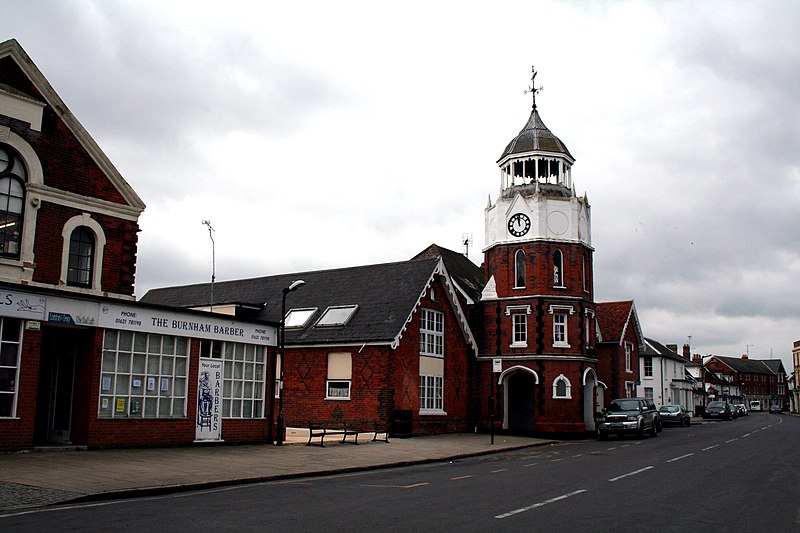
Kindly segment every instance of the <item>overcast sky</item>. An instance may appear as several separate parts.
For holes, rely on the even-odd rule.
[[[596,300],[634,299],[645,335],[666,344],[691,341],[693,353],[782,358],[789,372],[791,345],[800,333],[800,1],[721,2],[398,2],[78,1],[1,0],[0,40],[15,37],[148,207],[141,218],[136,296],[154,287],[211,281],[212,247],[205,219],[214,227],[216,281],[273,274],[406,260],[433,243],[462,252],[461,234],[474,234],[469,258],[481,264],[485,206],[499,192],[498,156],[529,118],[531,64],[539,71],[537,106],[544,121],[574,155],[573,177],[579,196],[586,192],[592,208]]]

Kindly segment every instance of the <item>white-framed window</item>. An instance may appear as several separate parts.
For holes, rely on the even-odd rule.
[[[328,327],[343,326],[347,324],[353,316],[358,308],[358,305],[345,305],[343,306],[330,306],[325,310],[315,324],[316,327]]]
[[[632,345],[627,342],[624,343],[625,351],[625,358],[626,372],[632,372]]]
[[[22,320],[3,316],[0,320],[0,418],[16,417],[17,392],[19,380],[20,362],[20,353],[22,333]]]
[[[647,356],[649,357],[644,357],[643,361],[644,369],[644,377],[653,377],[653,361],[652,357]]]
[[[516,251],[514,258],[514,288],[524,288],[526,285],[526,274],[525,255],[524,251],[521,249]]]
[[[513,333],[513,337],[512,346],[527,346],[527,314],[523,312],[512,313]]]
[[[350,353],[330,353],[328,356],[328,365],[326,387],[326,400],[349,400],[351,396],[352,370],[352,361]]]
[[[571,384],[568,378],[562,374],[559,374],[555,379],[552,386],[554,399],[571,399]]]
[[[567,333],[567,315],[564,313],[553,313],[553,346],[562,347],[568,347],[569,345],[567,341],[568,338]]]
[[[315,306],[314,308],[305,308],[291,309],[286,315],[284,324],[286,329],[301,328],[305,327],[311,318],[316,313],[317,309]]]
[[[556,249],[553,253],[553,287],[563,288],[564,286],[563,258],[563,254],[560,249]]]
[[[17,259],[20,255],[20,245],[23,233],[23,213],[25,205],[27,174],[26,166],[16,151],[6,144],[0,144],[0,256]]]
[[[98,416],[102,418],[173,418],[186,416],[186,407],[188,371],[189,339],[182,337],[106,329],[104,333]]]
[[[266,351],[263,346],[225,341],[202,340],[201,345],[201,357],[208,357],[223,360],[223,384],[221,417],[226,418],[264,418],[264,408],[266,365]]]
[[[101,290],[101,278],[106,240],[103,228],[87,212],[67,220],[62,229],[63,248],[62,253],[62,263],[60,277],[61,283],[80,289]]]
[[[444,313],[429,309],[420,309],[420,355],[444,357]]]
[[[651,387],[645,387],[644,390],[644,397],[647,399],[653,400],[654,398],[654,389]]]
[[[430,412],[443,412],[443,376],[420,375],[420,411],[424,413],[425,411]]]

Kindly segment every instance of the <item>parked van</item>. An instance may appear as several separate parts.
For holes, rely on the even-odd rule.
[[[761,402],[757,400],[751,400],[749,403],[751,412],[758,411],[762,411],[762,409]]]

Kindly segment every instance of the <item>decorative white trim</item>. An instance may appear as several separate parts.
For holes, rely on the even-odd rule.
[[[95,238],[94,255],[92,269],[92,284],[90,288],[93,291],[101,292],[102,280],[102,272],[104,249],[106,243],[106,239],[102,227],[87,213],[82,213],[84,214],[73,217],[66,222],[62,230],[62,247],[61,270],[59,281],[59,285],[63,286],[67,286],[67,281],[69,261],[69,252],[71,236],[74,230],[81,226],[88,227],[94,234]]]
[[[573,306],[560,304],[550,304],[548,307],[548,314],[554,314],[555,311],[567,312],[571,315],[575,314]]]
[[[504,312],[506,316],[510,316],[512,313],[525,312],[529,315],[532,313],[531,306],[529,305],[507,305]]]
[[[522,371],[527,372],[533,375],[536,386],[540,383],[539,377],[535,370],[521,365],[516,365],[506,369],[498,375],[498,385],[502,385],[502,383],[506,378],[510,374],[518,371]]]
[[[562,373],[557,376],[554,380],[552,384],[552,399],[571,399],[571,383],[569,379]],[[560,382],[564,382],[566,384],[566,388],[565,395],[557,395],[557,387]]]

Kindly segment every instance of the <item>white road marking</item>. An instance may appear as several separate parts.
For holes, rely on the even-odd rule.
[[[464,476],[459,476],[451,478],[451,480],[460,480],[469,478],[474,477],[471,475],[462,475]]]
[[[613,482],[617,481],[626,477],[633,476],[648,470],[654,468],[653,466],[650,466],[631,472],[622,475],[608,480],[609,482]]]
[[[494,516],[498,519],[502,519],[547,505],[559,501],[587,491],[585,489],[581,489],[576,491],[575,491],[537,503],[505,513]]]
[[[502,468],[504,469],[499,469],[491,471],[491,473],[497,473],[504,472],[508,470],[508,468]]]
[[[674,462],[680,460],[694,455],[694,453],[689,453],[684,455],[668,460],[667,463],[669,463]]]
[[[719,446],[719,444],[715,444],[702,449],[701,451],[706,451],[715,448]]]
[[[725,442],[726,444],[729,443],[733,442],[737,440],[738,440],[738,436],[737,438],[733,438],[726,441]]]
[[[530,464],[521,465],[524,467],[530,467],[535,466],[539,463],[528,463]]]

